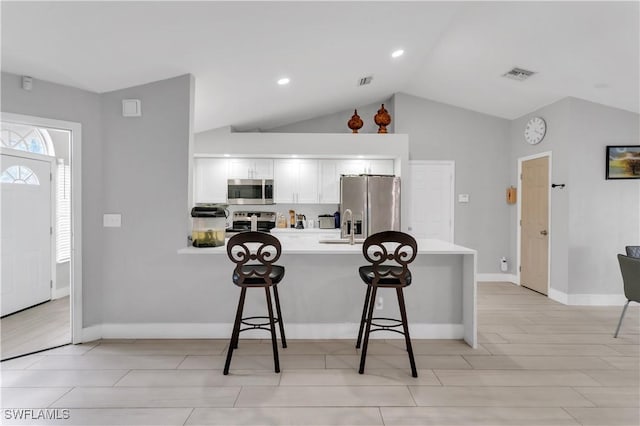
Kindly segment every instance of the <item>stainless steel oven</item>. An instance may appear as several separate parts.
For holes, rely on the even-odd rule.
[[[273,179],[228,179],[228,185],[227,198],[228,204],[273,204]]]

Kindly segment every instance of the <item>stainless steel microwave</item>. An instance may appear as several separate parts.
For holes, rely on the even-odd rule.
[[[227,200],[228,204],[273,204],[273,179],[228,179]]]

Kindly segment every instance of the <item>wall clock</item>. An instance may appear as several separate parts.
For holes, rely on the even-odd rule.
[[[525,141],[530,144],[533,145],[540,143],[543,139],[546,133],[546,123],[543,118],[539,117],[532,117],[527,123],[525,127],[524,134]]]

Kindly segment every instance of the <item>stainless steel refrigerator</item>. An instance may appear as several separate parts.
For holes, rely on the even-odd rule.
[[[355,238],[365,238],[375,233],[390,230],[400,231],[400,192],[401,186],[400,177],[384,175],[342,175],[341,180],[340,193],[341,237],[345,238],[349,236],[352,224],[355,226]],[[348,208],[352,211],[352,220],[344,213]]]

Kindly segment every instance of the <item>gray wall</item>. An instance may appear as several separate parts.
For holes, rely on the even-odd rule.
[[[623,252],[625,245],[640,245],[640,183],[636,180],[605,180],[605,145],[639,144],[640,138],[640,115],[574,98],[567,98],[511,122],[511,183],[516,184],[517,158],[552,150],[552,183],[566,183],[566,189],[551,189],[551,288],[573,295],[588,294],[622,294],[622,285],[615,253]],[[537,115],[547,120],[548,132],[542,143],[532,147],[523,142],[522,133],[527,119]],[[513,232],[511,240],[512,256],[516,255],[516,211],[511,218]]]
[[[565,189],[551,189],[551,197],[550,250],[550,287],[565,293],[569,292],[568,248],[569,242],[569,193],[572,187],[571,177],[567,163],[571,145],[570,104],[570,98],[566,98],[553,104],[524,116],[511,122],[510,133],[511,157],[509,161],[510,184],[518,187],[517,164],[519,158],[525,157],[544,152],[552,152],[551,167],[552,183],[566,184]],[[547,131],[545,137],[541,143],[532,146],[524,141],[523,132],[527,121],[534,116],[540,116],[544,118],[547,124]],[[511,211],[510,224],[511,234],[510,243],[510,251],[514,266],[517,255],[517,212],[515,208]]]
[[[1,77],[1,88],[0,109],[5,112],[76,122],[82,124],[82,213],[83,227],[82,231],[83,257],[83,322],[85,326],[102,323],[101,309],[103,260],[102,228],[103,172],[102,162],[103,146],[102,141],[101,100],[100,95],[68,86],[64,86],[34,79],[32,91],[26,91],[21,88],[21,76],[2,72]]]
[[[500,271],[499,260],[503,255],[509,259],[510,273],[514,272],[513,261],[509,257],[509,218],[514,206],[506,204],[505,192],[509,184],[507,161],[509,148],[508,138],[509,126],[508,120],[405,94],[395,94],[396,132],[409,135],[410,160],[455,160],[455,194],[470,194],[470,203],[460,204],[455,199],[454,240],[458,244],[478,250],[478,273],[495,273]]]
[[[640,145],[640,115],[573,98],[570,102],[571,122],[571,152],[567,158],[571,177],[571,186],[569,208],[569,272],[569,289],[571,294],[614,294],[622,292],[622,282],[619,275],[619,267],[615,253],[623,252],[625,245],[640,245],[640,180],[605,180],[605,145]],[[580,153],[580,161],[575,161],[570,154]]]
[[[286,133],[352,133],[347,124],[355,111],[351,108],[350,110],[342,111],[336,113],[294,123],[287,125],[269,129],[265,132]],[[374,116],[383,103],[391,116],[392,120],[386,131],[390,133],[394,133],[395,123],[395,113],[392,98],[375,103],[361,106],[354,106],[363,122],[363,127],[359,129],[359,133],[377,133],[378,127],[374,121]]]
[[[212,315],[207,304],[211,294],[201,298],[208,286],[193,292],[186,291],[181,284],[194,278],[189,276],[188,258],[177,256],[177,249],[185,246],[188,229],[187,185],[189,156],[191,89],[194,80],[189,75],[100,95],[66,86],[35,80],[32,92],[22,90],[20,76],[2,72],[1,111],[82,123],[83,307],[83,327],[104,323],[139,322],[187,322],[196,317],[202,320]],[[141,98],[143,116],[139,118],[122,118],[120,101],[125,98]],[[102,228],[102,215],[107,212],[123,213],[122,228]],[[177,303],[184,308],[174,309]],[[195,278],[199,285],[204,280]]]
[[[411,160],[454,160],[456,164],[456,193],[470,193],[470,204],[455,204],[455,243],[478,249],[478,273],[494,273],[499,271],[499,257],[509,256],[510,212],[515,207],[505,204],[505,191],[509,184],[509,175],[507,163],[509,146],[508,139],[509,121],[495,117],[400,93],[384,103],[392,117],[393,132],[409,135],[409,154]],[[279,132],[328,133],[348,132],[347,122],[353,111],[345,111],[269,130]],[[380,106],[377,102],[357,109],[366,124],[360,132],[367,133],[378,132],[372,117]]]
[[[103,127],[103,169],[105,177],[103,211],[122,214],[122,228],[105,228],[102,242],[104,249],[102,262],[104,268],[103,317],[105,323],[182,321],[191,311],[187,303],[178,303],[185,296],[180,281],[188,278],[176,250],[186,245],[188,216],[187,189],[189,155],[191,88],[193,76],[185,75],[180,77],[108,93],[102,95]],[[142,100],[142,118],[122,117],[121,100],[130,98]]]

